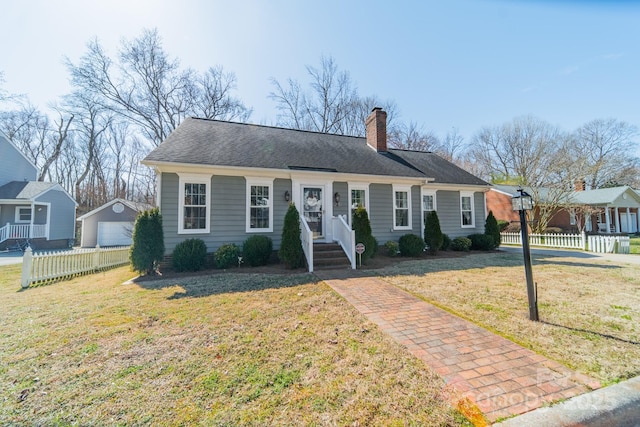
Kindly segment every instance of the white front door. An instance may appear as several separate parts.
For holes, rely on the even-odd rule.
[[[324,193],[324,186],[303,186],[301,194],[302,198],[301,204],[304,218],[312,232],[314,240],[323,239],[325,236]]]

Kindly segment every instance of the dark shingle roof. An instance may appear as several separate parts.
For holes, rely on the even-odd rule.
[[[55,183],[36,181],[12,181],[0,187],[0,199],[20,199],[29,200],[37,196],[56,185]]]
[[[488,183],[437,155],[430,152],[390,149],[389,152],[419,170],[428,178],[433,178],[435,183],[459,184],[478,185],[488,185]]]
[[[430,153],[423,153],[419,156],[408,156],[399,149],[380,154],[368,146],[365,138],[329,134],[223,121],[188,118],[144,159],[145,163],[168,162],[201,165],[262,168],[286,170],[309,170],[329,172],[423,178],[436,178],[436,182],[463,184],[487,184],[450,163]],[[430,161],[435,164],[428,167]]]

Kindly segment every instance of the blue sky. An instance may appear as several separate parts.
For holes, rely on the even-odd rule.
[[[499,125],[521,115],[531,114],[570,131],[592,119],[613,117],[640,126],[640,2],[624,1],[425,0],[421,1],[331,0],[320,2],[297,0],[215,0],[65,0],[0,0],[2,8],[0,71],[4,72],[6,91],[27,94],[34,104],[44,106],[68,91],[67,74],[63,62],[64,55],[77,62],[90,38],[97,37],[110,54],[115,54],[120,39],[138,36],[144,28],[158,28],[168,54],[178,58],[182,64],[201,71],[218,64],[237,75],[239,97],[254,110],[251,122],[273,125],[276,115],[275,103],[268,98],[271,77],[283,82],[290,77],[306,81],[305,65],[318,66],[321,55],[332,56],[340,69],[348,71],[362,96],[371,95],[396,101],[402,121],[413,121],[442,136],[455,127],[468,139],[483,126]]]

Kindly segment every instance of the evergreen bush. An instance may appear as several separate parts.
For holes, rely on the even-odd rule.
[[[486,218],[485,227],[485,233],[483,234],[490,236],[493,240],[493,247],[490,249],[495,249],[499,247],[501,243],[501,239],[500,230],[496,219],[491,210]]]
[[[255,235],[248,238],[243,244],[242,253],[244,261],[251,266],[256,266],[267,265],[271,257],[273,249],[273,243],[271,238],[263,235]]]
[[[510,225],[510,222],[505,220],[497,220],[499,231],[502,232]]]
[[[352,222],[353,220],[352,228],[355,232],[355,238],[356,244],[361,243],[365,244],[365,251],[362,255],[362,262],[365,262],[377,253],[377,240],[373,237],[368,214],[365,208],[360,206],[354,211]]]
[[[399,246],[398,242],[393,241],[389,241],[385,243],[385,247],[387,255],[391,257],[394,257],[398,255],[399,250]]]
[[[164,255],[164,240],[162,224],[162,217],[158,208],[143,211],[136,219],[132,237],[132,244],[129,255],[133,270],[140,273],[148,274],[152,274],[156,273],[158,266]]]
[[[402,256],[411,257],[417,257],[421,255],[425,247],[425,243],[423,239],[418,236],[414,234],[406,234],[401,236],[399,240],[399,249]]]
[[[202,239],[188,239],[176,245],[172,255],[172,263],[174,270],[179,272],[186,271],[200,271],[204,266],[206,261],[207,249],[206,245]]]
[[[451,241],[450,237],[446,234],[442,234],[443,238],[443,241],[441,246],[440,247],[441,250],[446,251],[450,249],[451,245]]]
[[[241,254],[240,249],[236,244],[232,243],[226,243],[219,247],[214,254],[214,260],[218,269],[225,269],[238,264],[238,258]]]
[[[294,203],[290,203],[289,207],[285,215],[280,248],[278,255],[281,261],[285,263],[289,268],[293,269],[303,267],[305,264],[305,259],[300,236],[301,235],[299,213]]]
[[[443,236],[441,230],[438,216],[436,211],[430,211],[425,219],[424,237],[424,241],[429,248],[429,253],[433,255],[437,254],[438,251],[443,243]]]
[[[473,234],[468,236],[472,243],[471,249],[475,250],[488,251],[494,249],[494,237],[484,234]]]
[[[462,251],[467,252],[471,250],[472,243],[470,239],[465,237],[457,237],[452,240],[451,245],[451,249],[455,251]]]

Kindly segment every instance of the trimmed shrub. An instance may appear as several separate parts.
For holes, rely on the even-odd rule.
[[[509,226],[510,222],[505,220],[497,220],[498,226],[499,231],[502,232]]]
[[[440,250],[446,251],[450,249],[451,245],[451,241],[450,237],[446,234],[443,234],[443,241],[441,247],[440,245]]]
[[[566,231],[559,227],[547,227],[544,232],[546,234],[561,234],[566,233],[564,232]]]
[[[521,231],[521,227],[520,222],[512,222],[502,231],[509,233],[518,233]]]
[[[162,224],[162,217],[157,207],[143,212],[136,217],[132,238],[132,244],[129,256],[133,270],[140,273],[151,274],[155,274],[158,266],[164,255],[164,240]]]
[[[399,250],[399,246],[398,242],[393,241],[389,241],[385,243],[385,247],[387,255],[391,257],[394,257],[398,255]]]
[[[293,269],[303,267],[305,264],[305,259],[300,236],[301,231],[300,226],[299,213],[294,203],[290,203],[287,211],[285,215],[280,248],[278,255],[281,261],[285,263],[289,268]]]
[[[240,254],[240,248],[236,244],[232,243],[227,243],[219,247],[214,254],[214,258],[217,268],[221,269],[225,269],[235,265],[237,265]]]
[[[494,241],[493,237],[485,234],[473,234],[468,236],[472,244],[470,249],[475,250],[488,251],[494,249]]]
[[[493,211],[489,211],[485,224],[485,233],[483,234],[490,236],[493,240],[493,247],[490,249],[495,249],[499,247],[501,243],[501,239],[500,232],[497,221],[492,212]]]
[[[424,240],[426,244],[429,248],[429,253],[433,255],[437,254],[443,242],[443,238],[437,213],[436,211],[430,211],[425,219]]]
[[[412,234],[406,234],[401,236],[399,240],[399,249],[402,256],[411,257],[417,257],[421,255],[425,247],[425,243],[423,239],[416,235]]]
[[[261,235],[254,235],[245,240],[242,251],[244,261],[251,266],[256,266],[267,265],[270,259],[273,249],[273,243],[271,238]]]
[[[451,245],[451,249],[455,251],[462,251],[467,252],[471,250],[472,243],[470,239],[465,237],[457,237],[452,240]]]
[[[184,271],[200,271],[204,266],[206,261],[207,249],[206,245],[202,239],[188,239],[176,245],[172,255],[172,265],[175,271],[181,272]]]
[[[367,211],[364,207],[360,206],[354,211],[352,228],[355,232],[355,239],[356,243],[363,243],[365,246],[365,251],[362,255],[362,262],[365,262],[377,253],[377,246],[378,244],[375,238],[373,237]]]

